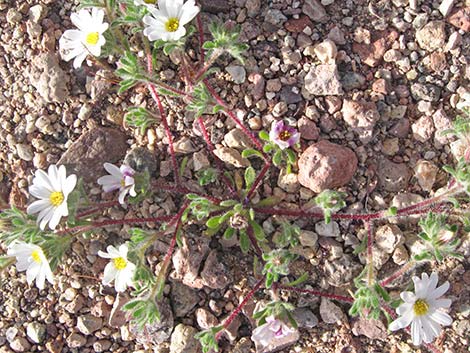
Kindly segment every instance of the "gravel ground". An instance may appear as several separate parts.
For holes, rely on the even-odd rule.
[[[375,0],[205,0],[202,15],[204,24],[216,19],[241,24],[242,40],[250,44],[245,67],[225,57],[216,61],[221,70],[211,81],[245,124],[255,131],[268,128],[277,117],[296,125],[302,134],[300,153],[321,139],[335,143],[325,153],[343,155],[348,147],[357,157],[357,167],[331,175],[319,185],[306,186],[271,169],[258,196],[275,195],[281,197],[286,207],[306,203],[314,194],[314,189],[335,182],[347,194],[348,212],[365,212],[422,200],[446,184],[449,178],[440,168],[455,161],[451,140],[440,135],[453,121],[459,96],[470,88],[470,1]],[[58,37],[71,26],[69,16],[75,5],[70,2],[50,0],[25,2],[0,0],[0,196],[4,202],[21,207],[27,204],[32,171],[62,161],[84,178],[91,197],[100,198],[100,189],[92,182],[102,174],[102,162],[132,161],[144,164],[156,177],[172,181],[168,143],[162,127],[151,128],[143,135],[122,123],[126,107],[143,104],[155,108],[145,88],[118,96],[111,77],[101,70],[85,65],[78,71],[57,58]],[[100,277],[106,262],[96,255],[99,250],[128,238],[127,227],[113,228],[76,240],[57,274],[57,285],[41,291],[27,285],[24,274],[18,274],[12,266],[2,278],[0,294],[0,353],[19,352],[152,352],[198,352],[198,347],[178,349],[178,341],[189,341],[192,333],[222,321],[257,282],[252,273],[252,256],[242,254],[234,244],[201,239],[198,225],[186,228],[187,240],[175,255],[173,271],[165,289],[166,301],[162,304],[163,324],[137,334],[117,309],[129,298],[123,293],[117,298],[113,288],[102,286]],[[348,305],[284,292],[283,296],[297,305],[302,320],[300,341],[280,352],[415,352],[407,333],[389,335],[382,321],[373,323],[347,317]],[[351,254],[363,233],[363,224],[351,222],[335,222],[331,229],[307,220],[296,220],[304,234],[298,251],[302,256],[293,266],[294,275],[306,270],[311,274],[307,287],[346,295],[352,279],[359,273],[365,260]],[[462,233],[465,261],[447,260],[441,264],[431,263],[417,272],[436,270],[451,282],[453,323],[435,343],[443,352],[469,352],[470,322],[470,236]],[[184,180],[194,188],[194,172],[209,164],[211,159],[191,114],[186,114],[179,104],[166,100],[178,158],[190,157]],[[390,234],[377,248],[377,271],[381,279],[406,261],[416,241],[416,225],[412,222],[395,224],[376,224],[377,234]],[[243,150],[244,142],[231,121],[220,115],[207,120],[208,130],[218,153],[232,171],[246,162],[232,151]],[[160,193],[139,208],[112,208],[107,215],[114,218],[176,213],[181,200],[177,196]],[[254,352],[250,339],[252,324],[247,314],[238,316],[221,345],[226,352]],[[172,84],[178,81],[177,67],[166,57],[159,64],[163,79]],[[154,265],[168,247],[168,240],[161,240],[149,252],[148,259]],[[269,218],[262,224],[269,235],[279,229],[275,219]],[[197,41],[194,37],[189,56],[196,57]],[[256,294],[256,302],[268,299],[267,291]],[[216,197],[222,194],[221,186],[207,190]],[[251,313],[256,303],[250,302],[243,313]],[[184,277],[185,270],[195,270],[193,278]],[[194,262],[189,269],[183,262],[189,256]],[[391,292],[397,294],[401,287],[392,287]]]

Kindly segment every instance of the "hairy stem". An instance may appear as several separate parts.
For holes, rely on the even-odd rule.
[[[371,221],[370,221],[365,222],[365,223],[367,231],[367,278],[368,286],[372,286],[375,281],[374,278],[374,273],[373,252],[373,235],[374,237],[372,226],[373,228],[373,225]]]
[[[258,281],[254,287],[247,295],[243,300],[233,311],[225,321],[224,322],[222,327],[227,328],[248,302],[259,289],[264,282],[265,280],[264,275],[263,278]],[[216,339],[218,340],[223,332],[224,331],[221,331],[216,334]]]
[[[266,161],[264,166],[262,170],[251,187],[246,197],[246,201],[249,201],[260,183],[266,174],[269,169],[271,165],[272,164],[268,161]]]
[[[392,282],[396,279],[402,276],[416,265],[416,261],[412,260],[410,260],[397,271],[388,277],[379,282],[380,286],[384,287]]]
[[[303,293],[335,300],[350,303],[354,303],[354,298],[339,295],[326,293],[319,291],[304,289],[299,288],[280,285],[275,284],[275,288],[299,293]]]

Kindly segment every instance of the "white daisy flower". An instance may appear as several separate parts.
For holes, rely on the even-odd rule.
[[[460,110],[464,110],[465,109],[470,108],[470,92],[465,92],[461,97],[460,101],[456,104],[456,108]]]
[[[37,170],[31,186],[29,188],[29,193],[33,196],[39,199],[27,207],[27,214],[34,214],[39,213],[37,219],[40,229],[44,230],[47,223],[49,223],[49,228],[54,230],[60,221],[61,217],[68,216],[67,198],[76,186],[77,178],[74,174],[66,177],[66,168],[62,165],[58,169],[56,165],[50,165],[47,174],[42,170]]]
[[[115,281],[114,285],[117,292],[122,292],[126,290],[127,286],[132,286],[132,279],[134,275],[136,267],[135,265],[127,260],[128,248],[126,244],[121,244],[118,249],[111,245],[107,247],[107,253],[99,250],[98,255],[103,258],[113,259],[106,266],[104,270],[103,284],[107,285],[114,280]]]
[[[449,308],[451,304],[451,299],[439,299],[449,288],[449,282],[446,281],[444,284],[436,288],[438,281],[438,274],[432,273],[430,277],[424,272],[420,279],[414,275],[413,280],[415,287],[415,293],[411,292],[402,292],[400,296],[405,301],[396,310],[399,317],[389,325],[389,330],[394,331],[407,327],[411,324],[411,330],[412,340],[414,345],[419,345],[423,342],[430,343],[442,332],[441,325],[446,326],[452,324],[452,319],[448,314],[441,310],[443,308]]]
[[[144,35],[148,37],[150,41],[154,41],[160,39],[164,41],[174,41],[179,39],[186,34],[186,30],[184,26],[188,23],[199,13],[200,9],[199,7],[195,5],[195,0],[189,0],[184,3],[184,0],[158,0],[158,7],[148,7],[151,14],[144,16],[143,21],[146,27],[143,31]]]
[[[15,241],[8,248],[7,255],[16,257],[16,266],[18,271],[26,271],[26,278],[29,285],[35,280],[37,288],[44,289],[45,279],[52,284],[54,284],[54,278],[48,261],[40,247],[36,245],[23,242]]]
[[[71,13],[71,21],[78,29],[65,30],[59,41],[59,51],[63,60],[69,61],[74,57],[73,67],[76,69],[80,67],[87,56],[91,54],[96,57],[101,55],[101,48],[106,42],[103,34],[108,28],[108,23],[103,23],[104,15],[104,10],[96,8],[92,8],[91,13],[84,8],[77,13]]]
[[[126,165],[122,165],[120,168],[110,163],[104,163],[104,169],[111,175],[108,175],[101,177],[97,180],[98,184],[103,186],[103,192],[110,192],[119,189],[119,203],[124,205],[124,199],[128,192],[134,198],[137,194],[135,190],[135,181],[133,177],[135,172],[132,168]]]

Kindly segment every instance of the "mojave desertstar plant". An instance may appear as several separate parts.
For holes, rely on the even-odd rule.
[[[118,249],[111,245],[107,246],[107,252],[99,251],[98,255],[103,258],[112,259],[106,266],[104,271],[103,284],[108,285],[114,280],[115,290],[118,292],[124,292],[128,286],[132,286],[132,281],[136,267],[134,264],[127,259],[128,248],[126,244],[121,244]]]
[[[143,21],[146,26],[143,32],[145,36],[147,36],[150,41],[154,41],[160,39],[164,41],[175,41],[186,35],[186,30],[184,26],[192,20],[199,12],[200,8],[195,5],[195,0],[188,0],[185,4],[183,0],[160,0],[158,3],[158,7],[148,7],[151,14],[144,16]]]
[[[98,184],[103,186],[103,192],[110,192],[115,190],[119,190],[119,197],[118,199],[120,204],[124,204],[124,199],[128,192],[130,196],[134,197],[136,196],[134,175],[135,173],[134,169],[126,165],[122,165],[120,168],[110,163],[104,163],[104,168],[110,175],[103,176],[98,179]]]
[[[296,129],[285,124],[284,121],[281,120],[276,122],[276,121],[272,123],[271,128],[269,135],[270,140],[279,146],[280,149],[283,150],[291,147],[298,143],[300,139],[300,134]]]
[[[31,186],[28,188],[31,195],[39,199],[27,207],[27,214],[38,214],[37,221],[42,231],[49,222],[49,228],[54,231],[62,217],[68,216],[68,210],[67,201],[68,195],[72,192],[76,185],[77,181],[77,177],[73,174],[67,177],[66,172],[66,168],[62,165],[58,169],[56,165],[50,165],[47,174],[42,170],[37,170]]]
[[[29,285],[36,279],[36,285],[38,289],[44,289],[45,279],[47,279],[49,283],[54,284],[54,278],[48,261],[41,248],[36,245],[18,241],[14,241],[8,248],[7,253],[8,256],[16,257],[16,266],[18,271],[26,271],[26,278]]]
[[[106,42],[103,34],[109,27],[108,23],[103,22],[105,11],[94,7],[91,11],[83,9],[76,13],[71,13],[71,22],[79,29],[71,29],[64,32],[59,41],[59,51],[63,60],[69,61],[74,57],[73,66],[76,70],[81,66],[86,57],[90,54],[96,57],[101,56],[101,48]]]
[[[420,278],[415,276],[412,278],[415,286],[415,293],[411,292],[402,292],[400,296],[405,301],[396,310],[400,317],[391,323],[389,328],[392,332],[406,327],[411,324],[411,332],[413,344],[419,345],[423,342],[430,343],[440,334],[442,330],[441,326],[449,326],[452,322],[452,318],[441,309],[450,307],[452,300],[440,298],[449,288],[449,281],[436,288],[438,281],[438,274],[432,273],[430,277],[424,272]]]

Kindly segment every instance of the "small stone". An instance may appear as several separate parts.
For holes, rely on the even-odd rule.
[[[214,14],[218,14],[222,12],[229,12],[231,8],[229,1],[225,0],[202,0],[202,7],[203,11]]]
[[[296,308],[292,313],[293,316],[297,323],[299,327],[304,328],[311,329],[317,326],[318,324],[318,319],[315,315],[310,309],[306,308]]]
[[[423,201],[423,197],[417,194],[411,193],[399,193],[393,197],[391,204],[391,206],[397,207],[398,209],[410,206]],[[417,223],[421,216],[422,215],[415,215],[407,217],[404,219],[410,220],[414,223]],[[390,222],[392,223],[396,223],[399,221],[396,219],[392,219],[394,220]],[[401,221],[404,218],[400,218]]]
[[[360,316],[353,322],[352,331],[355,336],[363,335],[370,339],[374,339],[386,340],[387,334],[387,330],[382,321],[380,320],[370,319]]]
[[[423,190],[428,192],[432,191],[432,188],[436,179],[437,174],[439,169],[431,162],[424,160],[419,160],[415,168],[415,176],[419,184]]]
[[[18,352],[27,352],[30,350],[31,346],[31,345],[26,338],[22,337],[17,337],[10,343],[10,347],[13,351]]]
[[[435,130],[433,122],[432,117],[425,115],[420,118],[414,123],[412,125],[413,137],[418,141],[423,143],[429,140],[432,136]]]
[[[378,167],[378,172],[379,186],[383,188],[386,191],[397,192],[407,188],[410,177],[411,177],[409,169],[405,163],[396,163],[392,162],[385,158],[379,162]]]
[[[312,66],[305,78],[304,84],[304,88],[311,94],[319,96],[332,95],[339,95],[343,94],[342,86],[340,81],[336,65],[320,65],[316,66]]]
[[[339,321],[343,319],[344,315],[340,307],[339,307],[330,300],[325,298],[321,298],[320,311],[320,315],[323,321],[328,324],[335,324]]]
[[[323,265],[326,279],[329,284],[336,287],[342,287],[346,285],[350,285],[354,277],[362,270],[362,266],[358,263],[356,259],[353,259],[351,255],[347,254],[343,254],[335,259],[329,259],[325,261],[324,266]],[[331,238],[319,238],[321,239],[334,240]]]
[[[175,316],[178,317],[185,317],[197,304],[199,300],[199,296],[195,290],[179,282],[176,281],[171,284],[171,296],[170,298]]]
[[[249,138],[242,130],[235,128],[231,130],[224,136],[224,141],[227,145],[229,147],[238,149],[242,149],[251,148],[252,144]]]
[[[439,101],[441,93],[441,89],[435,85],[429,84],[414,83],[411,87],[411,93],[413,97],[416,101],[424,100],[425,101],[431,102],[435,102]]]
[[[104,321],[100,318],[96,317],[92,315],[82,315],[77,318],[77,329],[82,333],[85,335],[90,335],[102,327]]]
[[[337,49],[335,44],[332,40],[328,39],[314,47],[314,51],[317,57],[322,63],[323,64],[334,64],[335,62],[336,57],[337,53]]]
[[[197,171],[204,169],[210,166],[210,163],[206,154],[205,151],[198,151],[193,154],[193,162],[194,170]]]
[[[177,154],[178,153],[186,154],[195,152],[197,150],[194,144],[191,139],[185,136],[174,142],[174,150]]]
[[[450,135],[443,134],[444,131],[452,128],[452,119],[448,116],[443,108],[438,108],[434,113],[432,117],[435,129],[436,130],[434,136],[435,141],[439,144],[445,144],[449,142]]]
[[[358,160],[355,154],[351,149],[323,140],[308,147],[301,155],[299,159],[299,180],[300,184],[318,193],[324,190],[339,187],[345,185],[351,180],[357,169]]]
[[[401,119],[398,121],[393,125],[392,126],[389,131],[390,134],[399,138],[404,138],[408,135],[410,128],[410,124],[409,120],[405,118],[406,119]]]
[[[196,320],[199,326],[202,330],[205,330],[215,326],[218,324],[218,320],[210,311],[203,308],[198,308],[195,313],[196,317]]]
[[[406,249],[403,245],[399,245],[395,250],[392,256],[393,261],[398,265],[404,265],[409,259],[409,255]]]
[[[388,254],[392,254],[397,246],[402,242],[403,236],[402,231],[395,225],[388,225],[388,224],[380,227],[376,230],[375,235],[375,242],[376,246]]]
[[[42,343],[45,337],[46,333],[46,326],[43,324],[36,322],[32,322],[34,323],[28,323],[27,327],[26,328],[26,332],[29,339],[35,343]]]
[[[236,65],[226,66],[226,71],[231,75],[233,82],[237,84],[241,84],[245,82],[246,78],[246,71],[244,67]]]
[[[416,33],[416,39],[418,43],[421,48],[426,50],[431,51],[442,48],[444,47],[446,39],[445,27],[445,23],[441,21],[431,21],[419,30]]]
[[[276,103],[272,110],[273,116],[278,118],[284,115],[288,110],[287,104],[285,101],[281,101],[281,102]]]
[[[466,32],[470,32],[470,8],[468,5],[467,7],[458,9],[451,14],[448,19],[448,22],[454,26]]]
[[[302,139],[311,140],[317,141],[319,137],[320,131],[315,122],[305,117],[301,117],[298,121],[297,125]]]
[[[376,123],[380,118],[380,115],[374,102],[356,101],[346,99],[343,101],[342,112],[343,118],[347,125],[351,127],[359,136],[360,140],[364,143],[369,142],[372,138],[373,130]]]
[[[366,80],[364,76],[359,73],[353,72],[348,72],[344,74],[343,75],[341,79],[341,83],[344,90],[348,92],[353,90],[355,89],[359,89],[365,84]]]
[[[287,192],[291,193],[295,193],[299,190],[300,186],[299,182],[298,181],[298,175],[295,173],[287,173],[285,169],[281,169],[281,171],[279,174],[277,185],[282,189]]]
[[[315,232],[307,230],[301,230],[299,237],[300,242],[302,246],[307,247],[315,248],[317,246],[318,236]]]
[[[238,168],[247,167],[251,164],[250,163],[249,160],[241,156],[241,154],[236,150],[232,148],[226,147],[219,147],[214,150],[214,154],[221,160]]]
[[[327,224],[323,221],[315,223],[315,230],[318,235],[326,237],[336,237],[340,236],[340,231],[338,223],[334,221],[331,221]]]
[[[182,324],[178,324],[175,328],[171,336],[170,353],[200,353],[200,346],[199,341],[194,338],[195,334],[199,332],[193,327]]]
[[[67,337],[66,341],[69,348],[79,348],[85,345],[87,341],[86,337],[77,333],[72,333],[71,335]]]
[[[111,347],[112,343],[111,341],[107,340],[97,340],[93,345],[94,352],[99,352],[97,353],[103,352],[107,350]]]
[[[313,28],[314,26],[311,20],[307,16],[303,15],[301,15],[298,19],[292,18],[288,20],[285,24],[285,28],[290,32],[295,33],[299,33],[303,31],[307,27]]]
[[[29,16],[29,18],[32,22],[37,24],[44,18],[47,13],[47,7],[41,4],[38,4],[31,7],[28,12]]]
[[[382,152],[383,150],[384,154],[391,156],[395,155],[399,150],[400,147],[398,138],[388,138],[384,140],[383,145]]]
[[[318,0],[306,0],[302,8],[302,12],[308,16],[312,21],[316,22],[320,22],[322,23],[327,21],[329,17],[326,11],[322,5]]]
[[[247,15],[250,17],[255,17],[259,14],[261,7],[261,0],[247,0],[245,6],[247,10]]]
[[[34,154],[32,150],[32,146],[31,145],[21,144],[17,144],[16,147],[17,153],[19,158],[26,161],[32,161],[34,157]]]
[[[201,277],[204,285],[210,288],[215,289],[222,289],[226,287],[231,281],[230,277],[229,272],[223,262],[218,260],[217,251],[212,250],[207,257],[202,271],[201,272]]]

